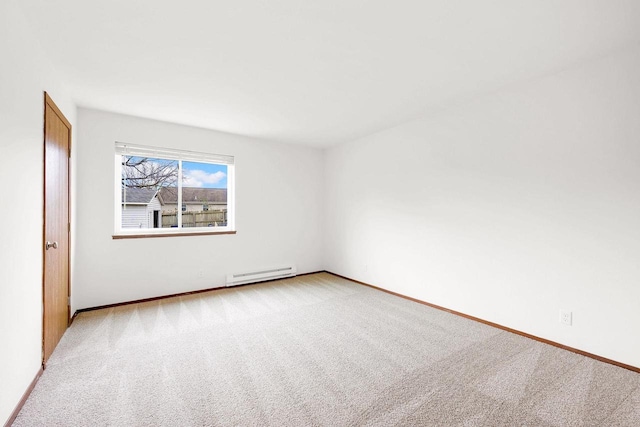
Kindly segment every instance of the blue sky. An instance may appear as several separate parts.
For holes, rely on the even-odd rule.
[[[182,165],[183,169],[183,187],[190,187],[213,188],[227,188],[227,165],[220,165],[204,163],[200,163],[183,161]]]
[[[226,165],[213,164],[196,162],[183,161],[183,187],[214,188],[227,188],[227,177],[228,169]],[[128,169],[127,176],[136,177],[145,176],[146,171],[161,166],[171,165],[177,169],[177,161],[153,158],[149,158],[147,163],[140,168],[143,170],[137,171],[132,168]],[[143,158],[134,156],[131,159],[132,163],[139,162]],[[134,182],[140,184],[139,180]],[[177,183],[172,184],[177,186]]]

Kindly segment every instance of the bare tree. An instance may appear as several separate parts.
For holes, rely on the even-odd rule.
[[[123,156],[122,171],[122,179],[123,187],[134,188],[152,188],[157,189],[161,187],[172,186],[176,183],[178,176],[178,162],[176,161],[154,159],[131,156]]]

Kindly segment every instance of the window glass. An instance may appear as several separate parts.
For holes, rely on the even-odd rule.
[[[121,165],[121,229],[141,229],[177,227],[177,198],[163,198],[161,189],[170,190],[177,195],[179,165],[177,160],[167,160],[154,158],[133,156],[121,156],[122,160]]]
[[[214,227],[227,225],[227,183],[228,169],[227,165],[183,161],[182,166],[182,192],[183,210],[182,221],[183,227]]]
[[[116,234],[134,230],[178,231],[182,229],[192,229],[208,230],[212,227],[219,227],[225,231],[233,231],[233,164],[234,160],[232,156],[208,154],[116,143],[117,187]],[[207,159],[204,161],[197,161],[193,159]]]

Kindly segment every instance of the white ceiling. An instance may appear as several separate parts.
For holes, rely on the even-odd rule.
[[[77,105],[275,140],[323,146],[354,139],[403,122],[431,110],[511,84],[554,72],[575,63],[640,43],[640,0],[444,0],[440,1],[340,0],[102,0],[19,0],[19,4],[58,71],[66,80]]]

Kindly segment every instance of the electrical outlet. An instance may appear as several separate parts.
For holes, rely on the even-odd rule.
[[[570,326],[572,325],[572,312],[570,311],[564,310],[560,310],[560,323]]]

